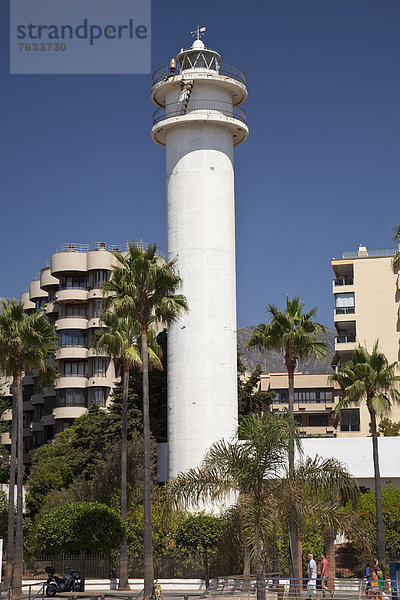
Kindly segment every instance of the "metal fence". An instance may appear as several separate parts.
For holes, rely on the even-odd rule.
[[[176,579],[186,578],[191,579],[204,578],[204,566],[202,554],[191,554],[186,556],[154,556],[154,563],[155,577],[159,579],[169,578]],[[24,579],[42,580],[48,578],[44,568],[51,564],[55,569],[57,574],[62,575],[72,569],[80,569],[79,555],[67,555],[49,556],[44,555],[27,559],[24,564]],[[105,579],[117,576],[119,567],[118,554],[91,554],[86,557],[84,574],[86,578]],[[143,578],[144,564],[143,558],[130,556],[128,560],[128,578]],[[216,575],[216,567],[211,559],[210,570],[211,577]]]

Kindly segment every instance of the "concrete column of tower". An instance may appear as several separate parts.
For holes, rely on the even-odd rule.
[[[233,149],[248,137],[245,113],[238,107],[248,98],[243,72],[231,65],[224,65],[219,54],[206,48],[198,38],[189,49],[181,52],[169,67],[159,69],[153,76],[152,101],[160,108],[155,112],[152,133],[153,140],[166,148],[166,163],[168,259],[177,259],[177,268],[183,281],[182,292],[188,299],[189,311],[170,327],[168,335],[168,477],[200,464],[209,445],[220,439],[229,440],[234,435],[237,424],[237,371],[234,182]]]

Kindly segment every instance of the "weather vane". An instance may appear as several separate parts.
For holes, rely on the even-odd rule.
[[[206,30],[206,27],[201,27],[198,25],[196,30],[191,32],[191,34],[192,36],[197,38],[197,40],[200,40],[201,36],[203,36]]]

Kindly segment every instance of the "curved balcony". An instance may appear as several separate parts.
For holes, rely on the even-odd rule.
[[[32,422],[31,427],[31,431],[34,432],[42,432],[43,430],[43,426],[41,422],[42,421],[34,421],[36,422]]]
[[[108,358],[109,356],[106,351],[96,350],[93,348],[89,348],[87,351],[87,358],[98,357]]]
[[[55,323],[55,328],[57,332],[64,329],[77,329],[81,330],[83,329],[87,329],[88,325],[88,321],[87,317],[81,316],[70,316],[66,317],[62,317],[58,319]]]
[[[20,299],[23,304],[24,311],[25,310],[34,310],[36,307],[35,303],[31,301],[29,296],[30,296],[29,292],[25,292],[20,295]]]
[[[246,124],[246,114],[243,109],[237,107],[233,107],[231,103],[219,100],[199,99],[194,100],[190,100],[186,106],[184,102],[179,102],[168,104],[165,110],[162,108],[157,109],[153,114],[153,127],[151,133],[153,141],[162,146],[166,146],[166,135],[169,129],[173,128],[178,124],[205,123],[219,124],[229,128],[232,132],[234,146],[238,145],[246,140],[248,136],[248,128]]]
[[[57,278],[58,274],[72,272],[87,272],[87,254],[76,250],[74,244],[70,244],[58,252],[52,255],[51,260],[51,273]]]
[[[48,292],[49,291],[54,288],[54,287],[59,285],[59,280],[52,275],[51,271],[51,267],[45,267],[41,269],[40,274],[40,285],[42,289]]]
[[[43,388],[43,396],[46,397],[51,397],[56,395],[54,385],[48,385]]]
[[[56,302],[67,302],[82,301],[86,301],[88,297],[88,292],[86,288],[80,288],[67,288],[59,289],[56,293]]]
[[[11,445],[11,437],[9,432],[5,432],[1,434],[1,443],[4,445]]]
[[[93,288],[88,291],[88,300],[97,299],[103,299],[104,295],[103,297],[102,289],[100,288]]]
[[[56,390],[68,388],[78,388],[82,389],[87,387],[87,376],[61,376],[55,380],[54,386]]]
[[[93,318],[89,319],[88,324],[88,328],[96,328],[96,329],[100,328],[104,328],[106,327],[99,317],[95,317],[97,318]]]
[[[55,421],[52,413],[47,415],[44,415],[41,419],[41,424],[44,428],[44,426],[49,426],[54,425]]]
[[[41,289],[40,280],[41,279],[36,279],[38,280],[31,281],[29,285],[29,297],[31,301],[36,300],[34,299],[47,298],[49,294],[45,291]]]
[[[33,405],[43,404],[44,402],[44,397],[43,393],[37,393],[33,395],[32,394],[30,402]]]
[[[104,248],[105,249],[93,250],[89,251],[87,257],[87,270],[107,270],[111,271],[113,265],[117,265],[118,261],[112,253]]]
[[[46,305],[45,309],[45,313],[47,314],[58,313],[58,307],[57,307],[55,302],[48,302]]]
[[[11,421],[12,419],[12,410],[11,408],[6,410],[2,413],[0,420],[4,422],[5,421]]]
[[[108,377],[100,376],[92,376],[88,378],[87,383],[87,388],[96,387],[104,387],[111,388],[113,383],[112,379]]]
[[[88,351],[86,347],[76,346],[68,346],[66,347],[61,347],[57,350],[56,355],[56,360],[67,359],[85,359],[88,355]]]
[[[53,409],[53,416],[55,420],[60,419],[75,419],[87,413],[87,409],[83,406],[76,406],[72,407],[59,407]]]
[[[198,67],[194,66],[180,71],[178,63],[175,72],[171,72],[169,65],[164,65],[158,69],[153,74],[152,81],[151,98],[152,102],[160,107],[164,107],[167,94],[172,86],[180,86],[182,81],[188,79],[210,83],[217,83],[219,87],[227,90],[232,97],[234,105],[237,106],[245,102],[247,98],[247,91],[244,72],[238,67],[228,63],[221,62],[213,68]]]

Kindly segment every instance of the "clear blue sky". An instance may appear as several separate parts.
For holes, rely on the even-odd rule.
[[[332,326],[331,258],[364,242],[371,249],[392,248],[393,226],[400,221],[399,185],[400,129],[399,108],[400,0],[274,0],[238,2],[231,0],[196,1],[152,0],[152,65],[154,71],[191,42],[190,32],[198,24],[207,26],[206,45],[219,51],[225,61],[236,64],[246,71],[249,98],[245,106],[251,133],[247,142],[236,150],[237,273],[238,326],[256,324],[265,320],[265,301],[283,305],[285,294],[300,295],[308,306],[318,305],[320,321]],[[161,249],[166,249],[165,152],[150,140],[152,106],[149,99],[151,76],[9,76],[8,1],[0,4],[0,78],[1,271],[0,296],[19,296],[59,243],[102,241],[115,243],[130,239],[157,241]]]

